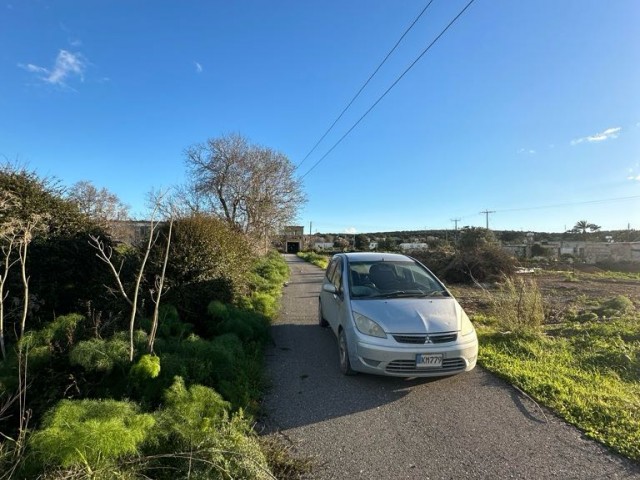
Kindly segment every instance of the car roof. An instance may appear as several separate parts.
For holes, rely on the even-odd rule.
[[[342,253],[338,255],[345,257],[350,262],[365,262],[388,261],[411,261],[413,260],[405,255],[395,253],[375,252],[351,252],[347,253]]]

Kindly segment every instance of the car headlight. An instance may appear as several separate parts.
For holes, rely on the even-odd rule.
[[[386,334],[380,326],[376,322],[365,316],[356,312],[353,312],[355,323],[358,330],[363,334],[381,338],[387,338]]]
[[[461,332],[462,336],[470,335],[470,334],[474,332],[474,327],[467,315],[463,310],[461,313]]]

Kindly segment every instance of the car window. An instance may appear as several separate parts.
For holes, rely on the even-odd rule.
[[[334,258],[330,263],[326,271],[326,277],[330,282],[331,280],[334,272],[338,261],[338,258]]]
[[[334,270],[331,272],[331,276],[328,278],[331,282],[336,288],[339,292],[342,288],[342,265],[343,263],[341,258],[337,258]]]
[[[415,261],[374,261],[372,262],[350,262],[349,268],[352,297],[376,297],[388,295],[394,293],[405,296],[447,295],[446,291],[438,280],[427,270]]]

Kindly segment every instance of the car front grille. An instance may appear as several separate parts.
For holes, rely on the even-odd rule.
[[[449,359],[443,359],[441,368],[416,368],[416,360],[396,360],[389,363],[386,368],[386,372],[400,374],[417,374],[429,372],[448,373],[454,373],[466,369],[466,363],[463,358],[453,358]]]
[[[399,343],[412,344],[423,344],[427,343],[438,344],[452,342],[456,341],[457,337],[457,332],[448,332],[450,333],[445,333],[425,335],[393,335],[394,339]]]

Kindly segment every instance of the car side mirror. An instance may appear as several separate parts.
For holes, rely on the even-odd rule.
[[[334,294],[338,294],[338,291],[334,284],[324,284],[322,288],[325,291]]]

